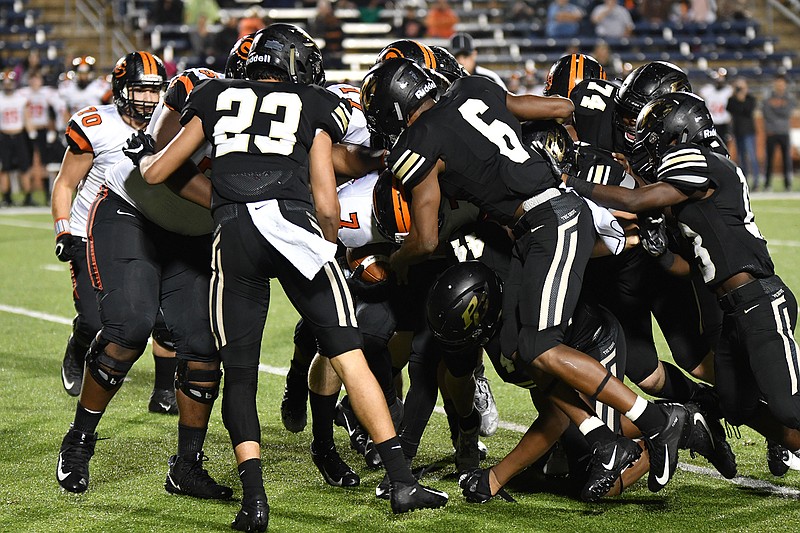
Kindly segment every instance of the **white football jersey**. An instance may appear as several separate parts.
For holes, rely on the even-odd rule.
[[[340,226],[338,234],[339,240],[348,248],[357,248],[368,244],[389,242],[378,230],[375,223],[372,206],[373,202],[373,190],[378,178],[378,172],[373,172],[363,177],[349,182],[341,186],[338,191],[340,207]]]
[[[367,128],[367,123],[360,100],[360,91],[357,87],[346,84],[335,84],[326,88],[341,98],[347,99],[351,102],[352,110],[352,115],[344,138],[342,142],[352,144],[370,147],[370,133]]]
[[[73,115],[66,129],[66,139],[70,149],[74,152],[92,152],[94,157],[93,165],[87,176],[80,185],[70,213],[70,224],[73,235],[87,237],[87,219],[90,207],[105,179],[106,171],[120,160],[128,158],[122,152],[123,145],[137,130],[125,122],[114,104],[98,106],[90,106]]]
[[[715,124],[720,125],[730,124],[732,119],[731,115],[727,110],[727,104],[733,93],[733,87],[728,85],[718,88],[712,84],[706,84],[700,90],[699,95],[703,98]]]
[[[104,80],[99,78],[92,81],[83,88],[72,80],[66,80],[60,85],[58,90],[61,98],[64,102],[67,112],[73,114],[86,107],[101,105],[104,97],[110,89],[110,85]]]
[[[35,130],[49,128],[51,120],[55,118],[50,113],[51,107],[56,114],[63,111],[57,91],[51,87],[44,86],[35,91],[29,87],[22,88],[19,92],[26,100],[30,127]]]
[[[26,105],[26,100],[17,90],[10,95],[0,91],[0,132],[7,133],[17,133],[23,130],[25,126],[24,117],[24,112]]]

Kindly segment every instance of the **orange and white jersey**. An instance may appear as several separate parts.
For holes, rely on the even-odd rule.
[[[0,92],[0,132],[5,133],[17,133],[21,131],[25,128],[25,122],[24,115],[26,104],[25,98],[17,90],[11,94],[7,94],[4,92]]]
[[[341,186],[338,190],[340,209],[340,225],[338,233],[339,240],[348,248],[357,248],[368,244],[390,242],[378,231],[375,221],[372,208],[373,202],[373,190],[378,178],[378,172],[373,172],[360,178],[349,182]]]
[[[92,81],[82,88],[74,80],[67,80],[60,85],[58,91],[61,98],[64,102],[67,113],[73,114],[86,107],[95,106],[101,106],[103,99],[110,89],[110,85],[104,80],[99,78]]]
[[[18,91],[25,99],[27,103],[28,115],[29,123],[26,125],[31,129],[36,130],[48,128],[55,117],[51,115],[50,108],[56,115],[63,110],[60,101],[60,97],[55,89],[51,87],[44,86],[35,91],[29,87],[22,88]]]
[[[360,100],[360,89],[354,86],[347,84],[335,84],[326,88],[341,98],[349,100],[352,107],[352,115],[344,138],[342,142],[352,144],[370,147],[370,133],[368,129],[366,120]]]
[[[125,122],[114,104],[85,107],[72,116],[66,128],[66,140],[70,150],[76,153],[92,153],[94,157],[93,165],[87,176],[79,186],[77,195],[72,205],[70,216],[71,231],[74,236],[87,237],[87,218],[89,209],[105,179],[106,170],[122,159],[127,159],[121,150],[125,143],[137,130]]]

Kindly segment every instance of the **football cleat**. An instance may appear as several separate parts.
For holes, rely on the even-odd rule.
[[[650,467],[648,479],[648,488],[653,492],[657,492],[663,488],[673,476],[678,464],[678,451],[683,440],[684,428],[689,422],[689,412],[682,404],[668,404],[664,406],[667,416],[667,423],[661,431],[645,440],[649,452],[650,462]]]
[[[433,509],[443,507],[448,501],[449,497],[447,493],[423,486],[416,482],[412,484],[407,484],[393,483],[390,498],[392,511],[396,514],[403,513],[419,509]]]
[[[76,353],[73,339],[70,338],[65,352],[61,367],[62,385],[68,394],[75,397],[79,396],[81,391],[84,366],[84,354],[80,354]]]
[[[391,492],[392,486],[387,472],[384,476],[382,480],[375,490],[376,498],[388,500],[390,499]]]
[[[551,449],[551,453],[543,467],[543,474],[550,477],[565,477],[569,475],[569,461],[565,450],[560,441],[556,441],[556,442]]]
[[[258,499],[251,503],[243,503],[240,509],[230,527],[236,530],[249,532],[253,531],[258,532],[263,532],[267,530],[269,521],[269,505],[266,499]]]
[[[480,376],[475,378],[476,384],[474,400],[474,407],[481,414],[480,433],[481,436],[491,436],[497,431],[499,423],[499,414],[487,377]]]
[[[325,453],[316,453],[314,444],[312,442],[311,449],[311,455],[314,463],[327,483],[332,486],[339,487],[354,487],[360,485],[360,478],[341,458],[333,444]]]
[[[581,500],[594,503],[610,491],[614,484],[624,470],[631,466],[640,458],[642,450],[636,442],[624,436],[618,436],[615,440],[604,444],[595,444],[589,464],[589,472],[588,479],[581,492]]]
[[[307,378],[302,376],[296,378],[295,373],[291,368],[287,374],[285,386],[280,408],[282,423],[287,430],[293,433],[298,433],[304,430],[307,424],[307,403],[308,393]]]
[[[349,435],[351,448],[362,456],[366,456],[369,440],[369,436],[360,425],[355,414],[350,407],[348,399],[345,397],[336,405],[336,414],[334,420],[335,424],[345,429]],[[366,466],[373,468],[369,464]]]
[[[174,389],[153,389],[149,402],[148,407],[149,412],[155,413],[175,415],[179,414],[175,391]]]
[[[478,468],[461,474],[459,481],[459,485],[466,500],[471,503],[485,503],[495,496],[499,496],[508,502],[516,502],[502,487],[496,495],[492,495],[489,480],[490,469],[482,469]]]
[[[168,461],[169,469],[164,486],[167,492],[203,499],[209,499],[226,500],[232,498],[233,492],[231,488],[217,483],[203,467],[203,463],[209,459],[201,452],[188,456],[172,455]]]
[[[725,438],[725,432],[718,420],[705,416],[698,405],[688,401],[685,405],[689,413],[689,423],[685,429],[686,433],[681,448],[688,449],[693,453],[698,453],[709,461],[725,478],[730,479],[736,476],[737,469],[736,458]]]
[[[63,438],[58,458],[56,474],[59,485],[66,491],[77,493],[81,493],[87,490],[89,482],[89,462],[94,453],[97,437],[97,433],[92,434],[73,429],[72,426]]]
[[[786,448],[780,444],[771,441],[767,441],[767,451],[766,453],[768,466],[771,473],[775,476],[780,477],[786,474],[790,467],[792,456],[791,452]]]
[[[371,469],[379,469],[382,465],[382,460],[372,439],[368,437],[365,447],[365,452],[364,456],[365,462],[367,467]]]
[[[471,430],[467,431],[460,429],[456,442],[455,449],[455,460],[456,468],[459,473],[473,470],[479,467],[480,459],[480,453],[478,445],[479,427],[476,427]]]

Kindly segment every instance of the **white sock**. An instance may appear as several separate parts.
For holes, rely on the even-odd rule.
[[[643,398],[638,396],[634,404],[629,411],[625,413],[626,417],[634,423],[642,414],[648,406],[648,402]]]
[[[604,425],[601,419],[595,416],[593,416],[588,418],[581,423],[578,428],[581,433],[585,436],[590,432]]]

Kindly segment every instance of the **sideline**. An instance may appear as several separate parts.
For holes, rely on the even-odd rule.
[[[743,487],[773,494],[788,499],[800,500],[800,490],[789,487],[776,485],[765,481],[747,477],[738,476],[728,480],[712,469],[680,462],[678,466],[681,470],[707,476],[734,484]],[[71,325],[72,319],[12,306],[0,304],[0,312],[8,313],[65,325]],[[277,367],[259,363],[259,371],[268,374],[280,376],[285,376],[289,368]],[[499,421],[499,427],[513,432],[522,433],[527,432],[527,427],[519,424],[503,421]],[[444,414],[444,410],[438,406],[433,410],[440,414]]]

